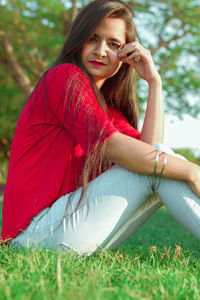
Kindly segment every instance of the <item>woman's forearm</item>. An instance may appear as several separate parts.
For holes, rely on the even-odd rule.
[[[148,82],[149,86],[149,92],[146,112],[145,115],[144,121],[141,133],[141,137],[140,140],[146,143],[150,144],[161,143],[163,142],[164,134],[164,106],[163,102],[162,83],[160,78],[158,76],[158,78],[150,82]]]
[[[107,142],[106,152],[106,156],[119,165],[130,170],[135,172],[149,175],[153,174],[155,162],[156,152],[155,148],[148,144],[138,140],[132,138],[117,132],[110,137]],[[163,177],[187,181],[191,181],[193,176],[192,171],[192,165],[190,162],[183,160],[171,155],[167,155],[167,163],[165,169],[163,173]],[[160,152],[157,169],[157,175],[161,172],[163,165],[164,158],[164,154]]]

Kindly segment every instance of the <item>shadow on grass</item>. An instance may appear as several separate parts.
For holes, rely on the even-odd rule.
[[[128,254],[132,254],[148,250],[153,246],[155,246],[160,249],[171,247],[172,249],[176,248],[176,245],[181,246],[184,251],[189,251],[194,255],[200,257],[200,253],[199,250],[200,246],[200,242],[194,237],[185,229],[180,225],[177,222],[168,212],[164,207],[161,207],[136,233],[118,248],[120,250]],[[2,201],[3,197],[1,195],[0,200],[0,230],[1,232],[2,220]]]

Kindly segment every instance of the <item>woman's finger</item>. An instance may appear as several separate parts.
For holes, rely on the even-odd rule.
[[[131,62],[130,58],[131,59],[133,59],[137,62],[141,59],[142,59],[142,61],[146,63],[149,61],[150,61],[151,54],[149,50],[147,49],[146,49],[140,45],[133,45],[130,43],[129,43],[118,53],[118,57],[123,61],[127,58],[126,62]],[[135,59],[135,57],[137,57],[136,60]]]
[[[126,57],[128,56],[133,52],[137,50],[136,45],[135,45],[131,43],[130,43],[126,45],[120,50],[119,55],[119,57]]]
[[[140,58],[141,53],[140,51],[137,51],[133,52],[127,56],[126,57],[122,57],[122,59],[120,56],[121,61],[131,64],[134,62],[138,62],[139,61],[141,57]]]

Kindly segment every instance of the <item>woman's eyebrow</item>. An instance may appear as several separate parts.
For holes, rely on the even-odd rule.
[[[121,39],[116,38],[109,38],[109,40],[116,42],[120,44],[121,44],[125,43],[120,40]]]
[[[121,39],[110,37],[107,39],[115,42],[116,42],[120,44],[121,44],[125,43],[120,40]],[[91,36],[99,38],[101,37],[97,34],[95,33]]]

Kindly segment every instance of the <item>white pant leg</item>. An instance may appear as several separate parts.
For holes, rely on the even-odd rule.
[[[94,252],[100,247],[105,247],[108,243],[119,231],[126,222],[136,213],[134,217],[134,225],[131,229],[131,234],[139,228],[144,222],[161,204],[158,199],[150,202],[146,201],[152,193],[150,176],[137,174],[118,166],[114,166],[109,170],[104,173],[88,184],[89,211],[87,208],[86,199],[84,199],[79,209],[70,217],[71,214],[75,208],[80,196],[80,189],[76,191],[71,205],[68,212],[68,215],[63,218],[69,195],[63,196],[54,203],[51,208],[47,208],[34,217],[31,223],[24,232],[20,233],[12,242],[17,243],[24,247],[26,246],[33,247],[37,245],[49,248],[54,248],[71,249],[81,255],[85,254],[90,254]],[[122,232],[120,239],[122,244],[123,240],[124,232]]]
[[[200,198],[196,195],[192,191],[187,183],[187,182],[176,180],[161,178],[160,185],[158,189],[158,193],[162,202],[166,207],[172,216],[181,224],[193,234],[196,238],[200,240]],[[161,144],[157,146],[160,150],[176,156],[182,159],[186,160],[182,155],[176,154],[167,146]]]
[[[111,248],[113,249],[120,245],[123,242],[133,235],[135,231],[141,227],[158,208],[160,208],[163,204],[160,199],[158,194],[154,194],[156,195],[150,195],[150,196],[134,213],[125,223],[116,234],[108,243],[105,248]],[[153,146],[160,151],[162,151],[175,156],[184,160],[186,160],[186,158],[180,155],[175,153],[168,145],[162,144],[154,144]],[[153,180],[153,185],[159,186],[156,181],[157,180]]]
[[[160,198],[172,216],[181,224],[193,234],[196,238],[200,240],[200,198],[196,195],[195,195],[186,182],[182,181],[167,179],[162,178],[158,192]]]

